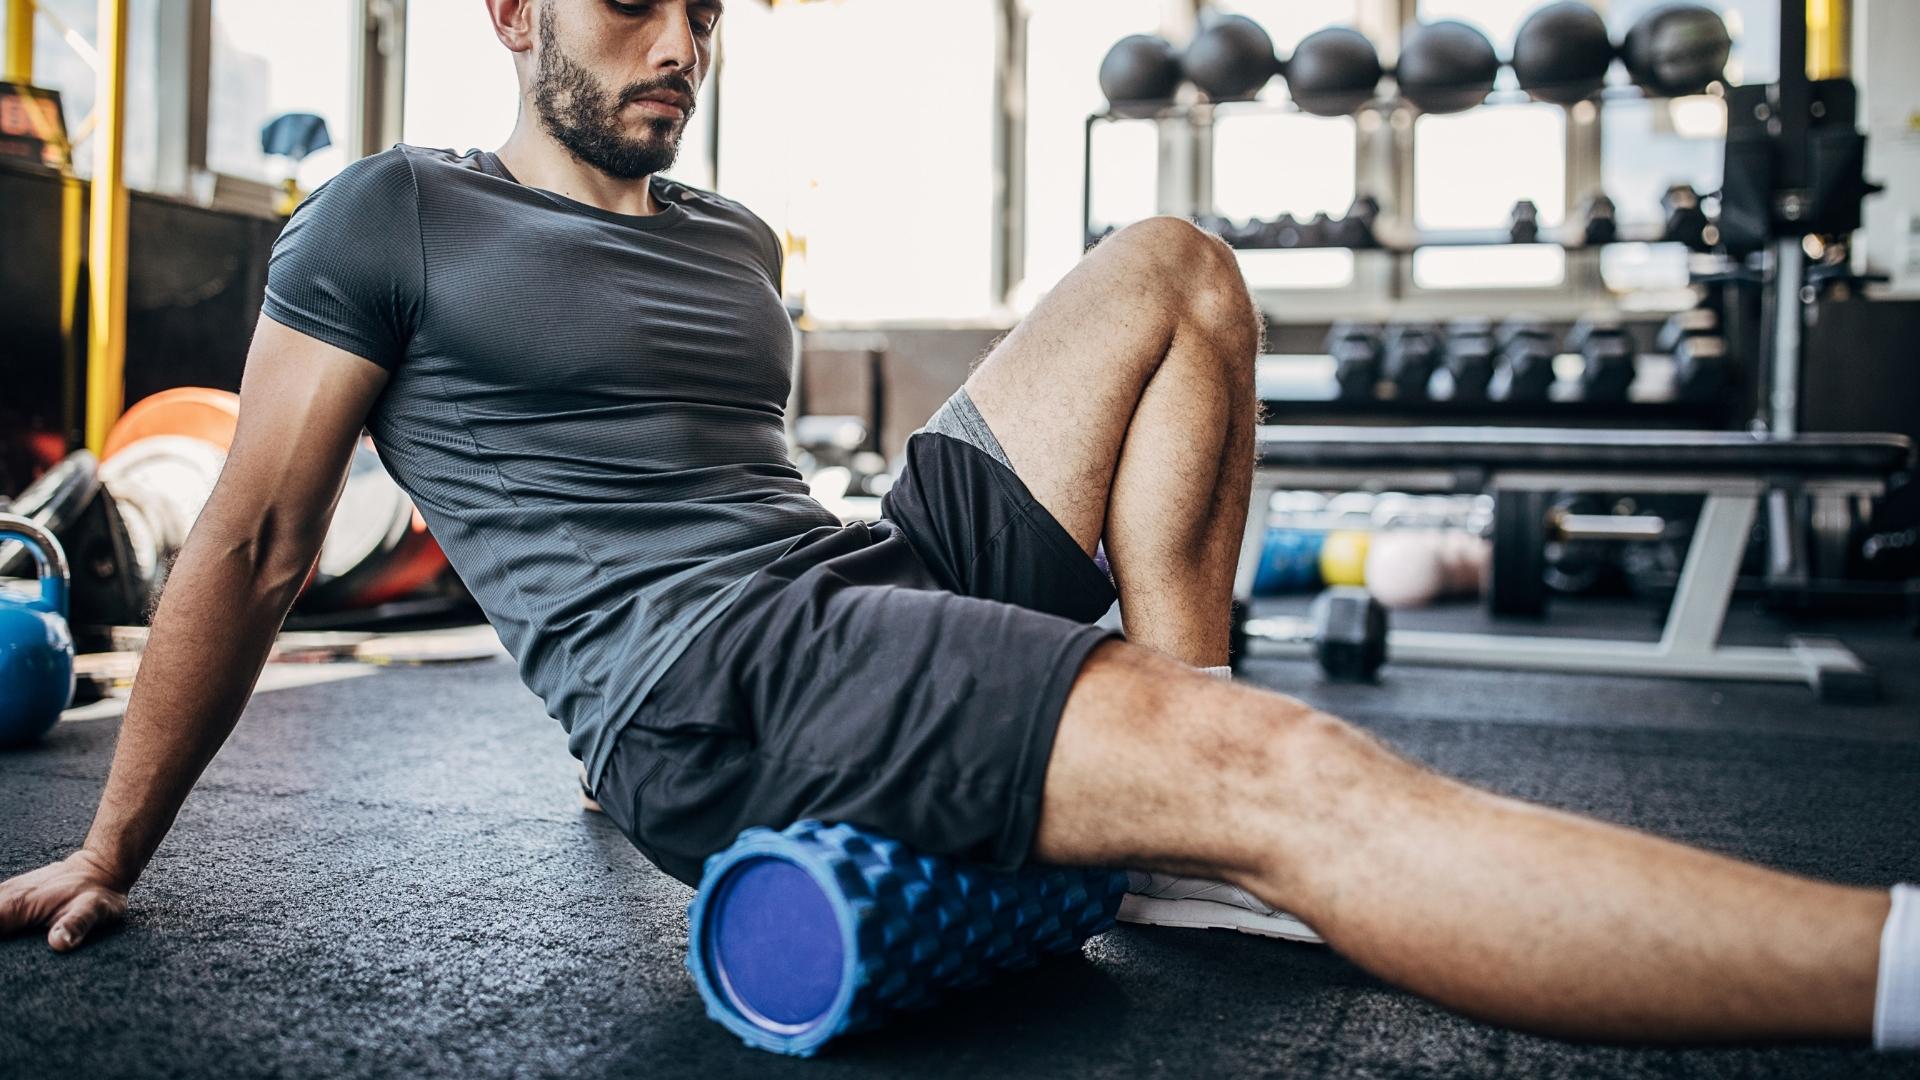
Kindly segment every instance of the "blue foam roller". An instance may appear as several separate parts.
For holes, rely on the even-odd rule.
[[[985,984],[1000,973],[1035,965],[1046,955],[1074,952],[1088,939],[1111,928],[1128,880],[1122,871],[1035,867],[1008,874],[911,851],[897,842],[848,826],[804,820],[778,832],[763,828],[745,830],[730,848],[709,858],[691,907],[688,964],[710,1016],[754,1048],[809,1057],[838,1036],[874,1027],[894,1012],[931,1006],[945,990]]]

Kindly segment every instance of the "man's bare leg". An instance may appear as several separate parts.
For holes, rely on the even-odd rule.
[[[1050,762],[1033,858],[1060,864],[1145,866],[1225,878],[1304,918],[1345,956],[1390,981],[1463,1013],[1500,1023],[1569,1037],[1651,1039],[1867,1036],[1873,1015],[1879,936],[1890,906],[1887,892],[1827,884],[1768,870],[1621,828],[1483,793],[1410,764],[1349,725],[1279,695],[1207,678],[1144,649],[1113,642],[1094,654],[1074,686]]]
[[[968,392],[1029,490],[1090,554],[1104,538],[1130,639],[1200,667],[1226,664],[1232,584],[1251,486],[1255,413],[1254,369],[1262,323],[1232,253],[1223,243],[1179,219],[1155,218],[1124,229],[1091,252],[986,359],[966,384]]]

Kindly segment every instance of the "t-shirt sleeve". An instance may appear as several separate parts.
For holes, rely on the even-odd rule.
[[[761,238],[770,279],[776,292],[781,292],[784,257],[783,245],[778,237],[767,223],[757,215],[749,211],[744,211],[751,220],[756,232]]]
[[[423,306],[424,266],[419,227],[419,200],[411,163],[398,148],[353,163],[310,195],[297,210],[274,245],[269,264],[263,313],[276,322],[393,370],[403,360]]]
[[[771,261],[771,278],[776,292],[782,291],[783,287],[784,257],[784,248],[782,243],[770,228],[766,228],[763,221],[763,226],[766,230],[770,247]]]

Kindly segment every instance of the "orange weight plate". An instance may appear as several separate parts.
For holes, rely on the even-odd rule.
[[[239,402],[237,395],[222,390],[200,387],[180,387],[159,392],[143,399],[130,408],[110,430],[100,458],[104,462],[132,443],[151,436],[168,435],[189,437],[214,445],[223,452],[230,448],[237,425]]]

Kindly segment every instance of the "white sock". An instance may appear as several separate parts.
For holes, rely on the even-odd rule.
[[[1877,1050],[1920,1050],[1920,886],[1904,884],[1892,888],[1892,907],[1881,938],[1873,1038]]]
[[[1204,667],[1197,669],[1202,673],[1218,679],[1230,681],[1232,677],[1232,670],[1230,666],[1216,666],[1214,667]]]

